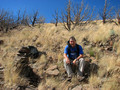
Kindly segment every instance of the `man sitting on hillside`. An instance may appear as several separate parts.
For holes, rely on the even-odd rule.
[[[73,71],[74,67],[75,67],[77,71],[77,77],[79,81],[82,81],[84,79],[83,74],[84,66],[85,62],[83,58],[83,50],[81,46],[77,44],[76,45],[76,41],[75,37],[72,36],[72,38],[71,36],[68,42],[68,45],[65,47],[64,52],[64,59],[65,57],[64,62],[64,66],[68,75],[68,80],[72,80],[71,79],[74,74],[73,72],[74,70]]]

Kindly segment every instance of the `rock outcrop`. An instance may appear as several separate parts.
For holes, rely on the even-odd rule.
[[[1,63],[0,66],[0,88],[3,89],[4,87],[4,69]]]

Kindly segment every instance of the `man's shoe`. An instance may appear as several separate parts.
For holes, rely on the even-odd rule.
[[[69,75],[67,79],[67,81],[71,81],[72,77],[72,75]]]
[[[68,77],[67,80],[67,81],[71,81],[72,77]]]
[[[84,80],[86,78],[83,76],[79,76],[78,74],[77,78],[79,82],[80,80],[80,82]]]

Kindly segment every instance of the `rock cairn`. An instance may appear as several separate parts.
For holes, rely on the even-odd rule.
[[[33,46],[30,46],[26,47],[22,47],[18,52],[17,57],[16,55],[14,63],[15,71],[15,72],[19,73],[20,76],[24,78],[27,78],[29,82],[29,84],[34,86],[37,87],[40,80],[40,78],[33,70],[33,68],[28,64],[30,64],[29,59],[33,59],[33,61],[35,57],[36,59],[39,55],[39,54],[38,50],[34,47]],[[32,47],[32,49],[30,48]]]

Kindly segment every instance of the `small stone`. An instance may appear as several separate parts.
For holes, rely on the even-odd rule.
[[[0,40],[0,45],[1,45],[5,42],[3,40]]]
[[[110,41],[110,45],[112,48],[113,44],[113,41]]]
[[[32,40],[34,42],[37,40],[38,36],[34,36]]]
[[[106,48],[108,51],[112,51],[114,49],[112,47],[108,47]]]
[[[39,41],[36,45],[36,47],[41,47],[42,45]]]

